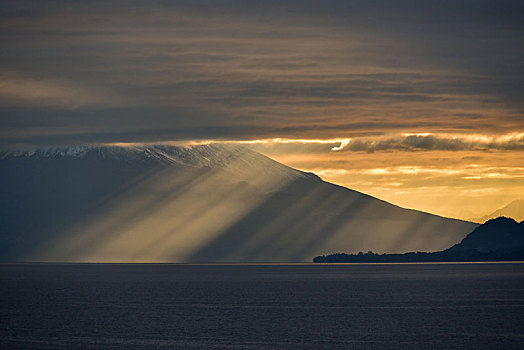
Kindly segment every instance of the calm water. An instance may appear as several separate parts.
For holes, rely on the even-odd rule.
[[[223,348],[256,349],[524,349],[524,264],[505,264],[274,265],[0,265],[0,348],[85,349]]]

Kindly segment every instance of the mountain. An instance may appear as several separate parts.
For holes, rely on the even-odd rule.
[[[473,250],[481,252],[493,252],[501,254],[507,254],[519,251],[524,251],[524,220],[520,224],[512,218],[502,217],[489,220],[476,228],[459,243],[448,249],[450,251],[460,251]]]
[[[491,219],[499,217],[508,217],[513,218],[518,221],[524,221],[524,200],[515,200],[502,208],[497,210],[492,213],[482,217],[478,218],[471,219],[471,221],[476,222],[483,223]]]
[[[429,253],[427,252],[413,252],[402,254],[377,254],[370,251],[368,253],[350,254],[339,253],[326,256],[318,256],[313,259],[314,262],[327,263],[384,262],[440,262],[497,261],[524,261],[524,220],[520,224],[511,218],[501,217],[490,220],[476,228],[470,233],[459,243],[443,251]]]
[[[468,222],[445,218],[413,210],[404,209],[356,191],[325,182],[315,175],[290,168],[256,152],[240,146],[214,144],[188,147],[166,146],[74,146],[27,149],[0,153],[0,261],[164,262],[310,262],[313,256],[339,251],[358,251],[365,248],[378,251],[399,252],[414,250],[441,250],[458,242],[478,225]]]

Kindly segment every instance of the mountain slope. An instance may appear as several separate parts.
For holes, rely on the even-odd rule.
[[[492,213],[487,215],[480,218],[471,219],[471,221],[476,222],[483,223],[491,219],[499,217],[508,217],[513,218],[517,221],[524,221],[524,200],[515,200],[510,203],[504,207],[497,210]]]
[[[60,147],[0,153],[0,260],[5,261],[95,261],[242,262],[310,261],[313,256],[339,251],[355,251],[371,249],[377,251],[402,252],[413,250],[441,250],[458,242],[477,225],[471,223],[440,217],[412,210],[403,209],[367,195],[325,182],[313,174],[301,172],[278,163],[260,154],[242,147],[226,145],[204,145],[195,147],[155,146],[120,147],[116,146],[94,146]]]

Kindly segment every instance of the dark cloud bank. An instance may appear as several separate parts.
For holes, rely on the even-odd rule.
[[[253,139],[267,137],[329,138],[398,132],[448,132],[496,134],[524,130],[522,97],[524,69],[524,5],[519,1],[463,1],[459,2],[381,1],[312,1],[202,2],[198,1],[152,2],[65,2],[15,1],[0,4],[0,135],[3,143],[30,142],[42,143],[79,142],[144,141],[150,142],[177,139]],[[450,148],[462,148],[461,144],[448,144]]]

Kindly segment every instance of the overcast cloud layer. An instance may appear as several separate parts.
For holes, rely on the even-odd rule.
[[[524,131],[524,3],[520,1],[349,1],[257,1],[55,2],[4,1],[0,5],[0,137],[1,143],[144,142],[203,139],[244,140],[275,138],[349,138],[423,132],[454,134],[504,135]],[[381,145],[390,148],[447,148],[470,149],[466,141],[445,145],[441,139],[411,137]],[[362,150],[372,151],[375,146],[362,143]],[[352,142],[348,149],[359,144]]]

